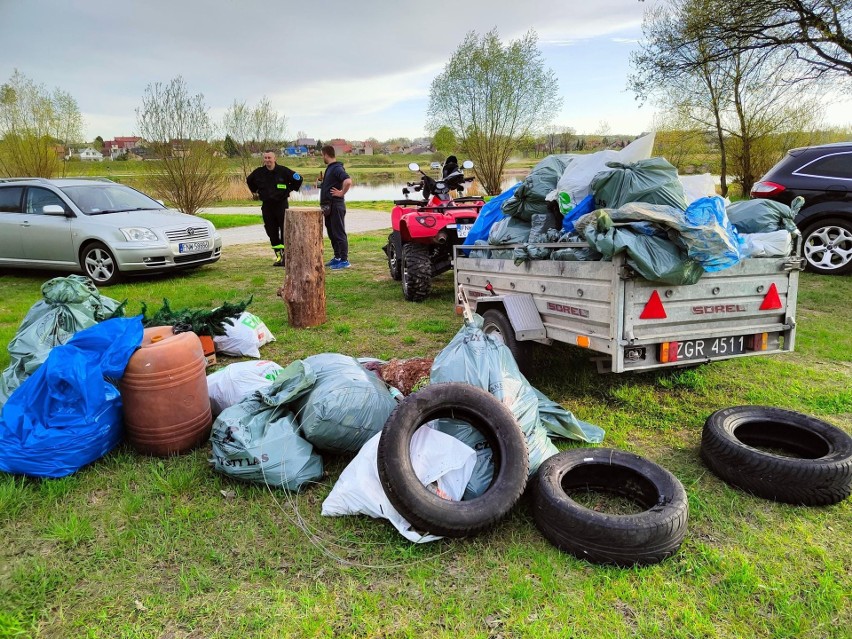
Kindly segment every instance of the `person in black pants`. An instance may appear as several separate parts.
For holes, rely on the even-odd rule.
[[[299,174],[284,166],[276,164],[276,156],[274,150],[266,150],[263,154],[263,166],[259,167],[249,174],[246,181],[250,191],[262,201],[261,211],[265,230],[276,256],[274,265],[283,267],[285,263],[284,254],[284,223],[286,211],[288,207],[288,198],[291,191],[296,191],[301,187],[303,179]]]
[[[344,197],[346,193],[352,186],[352,179],[346,172],[341,162],[335,160],[335,149],[331,146],[323,146],[322,151],[323,162],[327,165],[321,185],[320,202],[325,220],[326,229],[334,252],[334,257],[325,265],[334,270],[348,269],[351,265],[348,259],[348,241],[344,221],[346,210]]]

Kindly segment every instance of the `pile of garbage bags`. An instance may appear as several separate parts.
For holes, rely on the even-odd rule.
[[[679,176],[675,167],[661,157],[651,157],[653,134],[638,139],[620,151],[606,151],[585,155],[552,155],[538,163],[524,181],[514,187],[511,195],[499,200],[501,218],[498,214],[496,198],[487,204],[487,218],[480,217],[464,244],[476,247],[467,253],[472,257],[511,260],[518,266],[531,260],[585,261],[608,260],[624,251],[629,265],[647,280],[669,284],[694,284],[704,273],[727,269],[745,258],[787,256],[792,250],[792,235],[798,232],[793,221],[801,202],[788,206],[764,199],[731,204],[716,195],[711,175]],[[561,248],[552,244],[587,242],[588,247]]]

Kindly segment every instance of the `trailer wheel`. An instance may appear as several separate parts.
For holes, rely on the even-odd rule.
[[[429,252],[429,246],[422,244],[409,242],[403,245],[402,254],[402,283],[403,293],[406,300],[418,302],[423,300],[430,294],[432,279],[432,267]]]
[[[707,466],[723,480],[757,496],[778,501],[802,505],[830,505],[844,500],[852,494],[852,437],[830,424],[803,414],[773,407],[751,406],[737,406],[718,411],[708,416],[702,433],[701,456]]]
[[[562,550],[591,562],[627,566],[657,563],[677,552],[686,534],[688,517],[687,496],[681,483],[667,470],[637,455],[618,450],[585,448],[564,451],[547,459],[539,469],[534,498],[534,517],[538,528],[549,541]],[[584,488],[625,497],[645,510],[637,514],[621,515],[589,509],[574,500],[569,493]]]
[[[489,309],[483,315],[483,332],[503,344],[509,349],[522,373],[527,374],[530,370],[530,362],[532,358],[532,343],[518,341],[515,336],[515,332],[507,316],[501,309]]]
[[[377,462],[380,480],[390,502],[416,529],[446,537],[462,537],[476,534],[489,528],[505,516],[518,500],[526,487],[529,465],[529,457],[523,432],[509,409],[488,392],[466,383],[442,383],[428,386],[404,399],[387,420],[379,440]],[[481,432],[490,446],[494,462],[493,479],[484,493],[473,499],[456,502],[443,499],[425,487],[415,474],[410,455],[410,445],[413,434],[424,424],[442,417],[463,420]]]

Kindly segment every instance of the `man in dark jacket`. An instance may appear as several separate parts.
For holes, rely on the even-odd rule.
[[[320,201],[324,216],[327,232],[334,251],[334,257],[325,264],[333,270],[347,269],[351,266],[348,260],[348,240],[345,228],[344,218],[346,212],[344,195],[352,187],[352,180],[345,170],[342,163],[335,160],[335,149],[331,146],[323,146],[322,151],[323,162],[327,165],[321,186]]]
[[[284,266],[284,223],[286,211],[288,207],[288,198],[291,191],[296,191],[301,187],[303,179],[299,174],[284,166],[277,164],[275,152],[267,149],[263,154],[263,166],[259,167],[249,174],[246,181],[250,191],[262,201],[261,211],[265,230],[276,256],[274,266]]]

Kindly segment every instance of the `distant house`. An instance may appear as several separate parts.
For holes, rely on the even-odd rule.
[[[103,162],[104,156],[102,153],[91,147],[88,147],[84,149],[76,151],[70,151],[66,156],[67,160],[73,157],[78,158],[82,161],[94,161]]]
[[[117,137],[112,140],[104,141],[104,147],[103,154],[108,156],[114,160],[119,156],[128,153],[141,146],[142,138],[133,136],[126,137]]]
[[[315,148],[317,143],[315,139],[311,138],[300,138],[295,141],[294,146],[302,146],[310,148]]]
[[[430,148],[423,146],[414,146],[406,151],[407,154],[416,155],[421,155],[430,154],[433,152]]]
[[[289,157],[304,157],[309,154],[309,150],[307,146],[301,145],[296,146],[292,146],[282,149],[282,155]]]
[[[352,145],[348,143],[343,139],[332,139],[328,144],[334,148],[336,155],[340,155],[351,154],[353,150]]]

